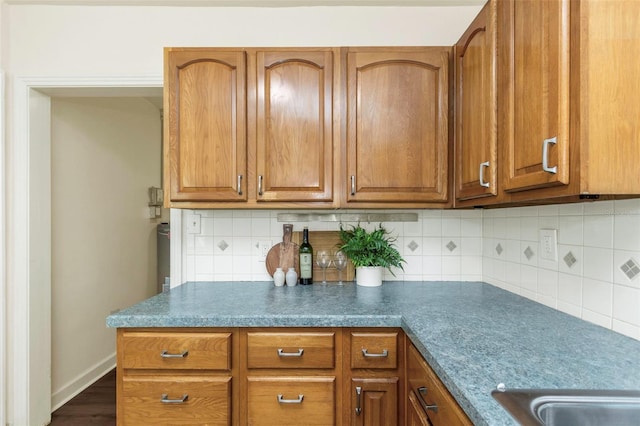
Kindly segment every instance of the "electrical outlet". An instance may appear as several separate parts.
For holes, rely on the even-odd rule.
[[[540,258],[543,259],[553,261],[557,261],[557,229],[540,229]]]
[[[265,261],[267,255],[269,251],[272,246],[272,241],[270,240],[260,240],[262,241],[258,241],[258,247],[260,259],[261,261]]]
[[[201,229],[201,224],[200,220],[201,216],[198,214],[193,214],[189,216],[188,217],[186,223],[186,229],[188,234],[199,234]]]

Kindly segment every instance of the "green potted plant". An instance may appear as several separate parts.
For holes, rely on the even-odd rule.
[[[383,268],[387,269],[395,276],[391,267],[397,267],[404,271],[402,263],[406,263],[394,245],[396,238],[390,236],[389,232],[380,224],[377,228],[369,232],[359,224],[356,226],[351,225],[350,229],[345,229],[341,224],[339,234],[343,244],[339,247],[351,261],[356,269],[356,281],[358,285],[365,286],[380,286],[382,283],[382,276]]]

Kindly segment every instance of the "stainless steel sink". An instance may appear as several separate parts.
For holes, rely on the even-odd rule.
[[[640,426],[640,391],[618,390],[585,390],[563,389],[510,389],[502,390],[498,389],[491,392],[492,396],[523,426],[545,425],[550,426]]]

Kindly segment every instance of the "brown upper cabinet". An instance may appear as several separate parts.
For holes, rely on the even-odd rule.
[[[166,112],[164,157],[165,165],[165,198],[171,207],[176,202],[206,201],[211,202],[235,202],[248,200],[245,181],[247,173],[246,102],[246,52],[237,50],[181,49],[166,49],[165,54],[165,85],[164,108]]]
[[[165,109],[168,113],[165,130],[165,203],[169,207],[200,208],[269,208],[402,207],[451,206],[449,195],[449,47],[361,48],[165,48]]]
[[[326,48],[292,49],[238,49],[166,48],[165,53],[165,109],[169,112],[165,127],[165,182],[167,205],[173,207],[211,207],[257,208],[263,203],[294,207],[300,202],[317,207],[331,207],[337,204],[334,194],[334,143],[339,127],[334,125],[334,104],[338,98],[334,69],[338,50]]]
[[[503,185],[511,203],[578,199],[583,197],[640,195],[640,102],[640,70],[636,56],[640,49],[640,28],[637,24],[640,14],[640,1],[578,1],[498,0],[499,41],[499,142],[502,143]]]
[[[448,202],[449,101],[449,47],[417,47],[413,48],[349,48],[347,55],[347,134],[346,145],[347,171],[346,176],[347,192],[346,197],[347,205],[368,206],[379,206],[388,203],[444,203]]]
[[[495,196],[497,192],[497,76],[496,64],[497,60],[496,1],[487,3],[454,47],[456,113],[455,128],[455,151],[456,200],[467,200]]]
[[[333,199],[333,112],[334,86],[333,75],[334,52],[330,50],[315,51],[258,51],[256,57],[257,135],[256,171],[257,175],[257,200],[262,201],[314,201],[331,203]]]
[[[569,143],[570,47],[570,4],[569,0],[549,1],[526,0],[522,1],[501,1],[502,42],[504,58],[502,79],[505,89],[501,107],[507,121],[503,126],[505,146],[504,165],[505,169],[504,190],[509,191],[519,191],[534,188],[569,184]]]
[[[509,205],[574,201],[584,198],[640,196],[640,70],[635,59],[640,49],[640,1],[490,0],[451,52],[450,47],[414,47],[165,49],[165,204],[169,207],[202,208],[398,208],[451,207],[454,197],[456,206]],[[455,158],[455,197],[449,196],[454,169],[450,149],[450,61],[455,72]]]

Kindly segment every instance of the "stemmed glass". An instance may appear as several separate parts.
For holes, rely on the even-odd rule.
[[[346,268],[348,260],[345,254],[341,251],[337,251],[334,256],[334,258],[333,262],[335,267],[338,271],[338,285],[343,285],[342,276],[342,271]]]
[[[326,277],[326,269],[330,266],[332,262],[328,252],[324,250],[321,250],[317,252],[316,259],[316,263],[323,271],[323,279],[322,284],[325,285],[327,284]]]

